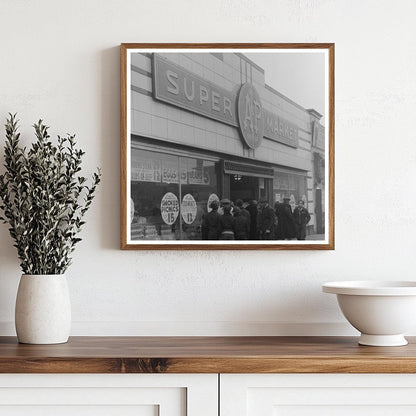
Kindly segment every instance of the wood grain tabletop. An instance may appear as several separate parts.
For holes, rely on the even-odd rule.
[[[416,338],[408,337],[409,345],[400,347],[379,347],[359,346],[357,337],[254,337],[248,336],[204,337],[112,337],[71,337],[67,344],[45,345],[18,344],[16,337],[0,337],[0,373],[416,373]]]

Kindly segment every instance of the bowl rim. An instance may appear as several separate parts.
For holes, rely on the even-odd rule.
[[[374,281],[368,280],[366,281],[350,281],[328,282],[322,285],[322,290],[326,293],[347,295],[370,296],[416,296],[416,281]]]

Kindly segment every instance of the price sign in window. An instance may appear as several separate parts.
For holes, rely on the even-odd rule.
[[[195,221],[197,213],[197,204],[194,198],[191,194],[186,194],[183,198],[181,205],[181,213],[183,221],[187,224],[191,224]]]
[[[170,225],[174,224],[178,216],[179,212],[179,203],[178,199],[174,193],[168,192],[163,197],[161,201],[161,215],[164,223]]]

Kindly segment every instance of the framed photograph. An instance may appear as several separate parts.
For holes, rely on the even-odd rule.
[[[158,249],[301,250],[334,250],[334,43],[272,44],[121,44],[121,249]]]

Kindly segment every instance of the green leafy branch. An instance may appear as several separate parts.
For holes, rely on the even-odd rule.
[[[34,125],[36,140],[28,151],[20,145],[20,137],[16,115],[10,114],[5,126],[6,132],[6,140],[4,149],[5,173],[0,176],[0,197],[2,201],[0,208],[0,220],[10,225],[9,232],[15,243],[23,274],[64,274],[71,263],[71,254],[80,240],[77,236],[85,223],[83,219],[90,207],[101,179],[100,168],[95,172],[89,185],[87,179],[80,175],[83,151],[76,148],[75,135],[59,136],[57,146],[49,140],[48,128],[41,119]]]

